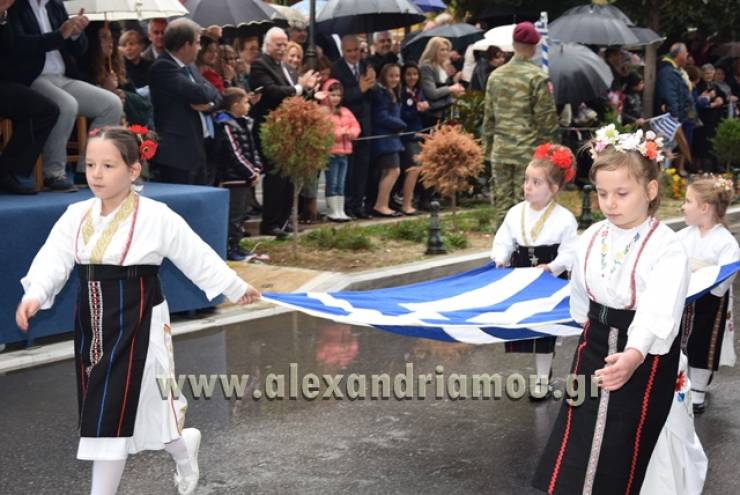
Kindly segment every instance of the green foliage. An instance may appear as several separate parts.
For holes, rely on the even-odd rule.
[[[469,244],[468,240],[464,233],[460,232],[450,232],[443,235],[442,237],[445,248],[449,251],[467,248]]]
[[[428,233],[428,221],[412,220],[405,220],[391,225],[389,225],[385,233],[385,236],[390,239],[397,240],[403,240],[418,243],[424,242],[426,240]]]
[[[717,157],[722,164],[728,163],[731,164],[740,164],[740,119],[725,119],[719,123],[716,134],[712,141]]]
[[[263,154],[274,164],[276,170],[281,176],[290,178],[294,183],[300,185],[313,178],[327,165],[334,139],[333,124],[327,112],[314,102],[297,96],[284,99],[280,106],[268,114],[265,123],[261,126],[260,133]]]
[[[301,242],[310,246],[325,250],[333,249],[355,251],[375,249],[375,245],[364,230],[355,226],[347,226],[341,228],[323,227],[311,230],[301,238]]]
[[[453,113],[457,116],[457,120],[465,131],[473,135],[480,140],[481,134],[484,111],[485,96],[483,92],[470,90],[465,93],[456,99],[453,109]]]

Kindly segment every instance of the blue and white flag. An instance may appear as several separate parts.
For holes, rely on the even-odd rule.
[[[369,326],[404,335],[447,341],[483,344],[530,339],[548,336],[570,336],[580,334],[581,328],[571,319],[569,309],[570,282],[555,277],[538,268],[496,269],[493,264],[451,276],[406,286],[383,289],[326,293],[263,293],[263,299],[315,316],[351,325]],[[692,302],[740,270],[740,261],[729,265],[704,267],[692,274],[686,302]]]
[[[650,119],[649,123],[651,128],[655,133],[664,138],[666,142],[673,141],[676,133],[682,124],[673,118],[669,112]]]

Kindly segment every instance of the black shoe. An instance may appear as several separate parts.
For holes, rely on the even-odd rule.
[[[274,236],[279,239],[283,239],[287,237],[288,233],[284,230],[277,227],[273,227],[275,228],[265,230],[261,229],[260,230],[260,234],[263,235]]]
[[[420,211],[416,210],[409,212],[402,210],[400,210],[401,213],[406,216],[416,216],[420,215]]]
[[[356,216],[354,211],[349,210],[345,210],[345,215],[351,220],[355,220],[359,217]]]
[[[44,186],[50,190],[56,192],[77,192],[78,188],[65,176],[50,178],[44,179]]]
[[[705,401],[699,404],[693,404],[693,412],[695,415],[702,414],[705,412],[706,408],[706,399]]]
[[[228,251],[227,255],[227,259],[230,261],[243,261],[247,258],[246,257],[245,255],[241,254],[239,248],[233,248]]]
[[[403,216],[403,214],[399,212],[394,210],[392,213],[383,213],[373,208],[372,213],[373,217],[390,218],[394,218]]]
[[[0,189],[13,194],[24,195],[30,195],[37,194],[38,191],[35,188],[21,184],[14,175],[2,175],[0,178]]]
[[[282,230],[289,234],[293,233],[294,231],[293,227],[291,223],[288,223]],[[304,230],[299,228],[298,231],[298,233],[302,232]]]

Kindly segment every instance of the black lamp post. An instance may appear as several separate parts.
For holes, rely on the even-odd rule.
[[[587,184],[583,188],[582,211],[580,216],[578,220],[578,224],[579,228],[584,229],[588,228],[593,222],[593,218],[591,208],[591,200],[590,193],[593,189],[592,185]]]
[[[318,66],[318,62],[316,54],[315,36],[315,32],[316,0],[309,0],[309,23],[308,46],[305,55],[305,62],[307,66],[314,70],[316,70]]]

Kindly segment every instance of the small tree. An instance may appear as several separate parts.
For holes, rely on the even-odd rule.
[[[463,131],[459,125],[442,125],[436,127],[421,145],[421,151],[414,159],[419,164],[421,180],[425,187],[435,189],[440,195],[451,198],[453,215],[454,219],[456,212],[456,194],[471,189],[470,178],[479,176],[484,169],[482,148],[470,133]]]
[[[293,255],[297,258],[298,240],[298,196],[303,185],[326,167],[330,156],[330,150],[334,142],[333,122],[327,112],[316,103],[297,96],[287,98],[274,110],[268,115],[260,130],[263,155],[274,164],[274,172],[290,179],[294,185],[291,221],[293,228]]]
[[[740,120],[727,118],[722,121],[718,126],[715,136],[712,140],[715,153],[719,161],[726,165],[726,169],[729,173],[733,164],[740,164]]]

